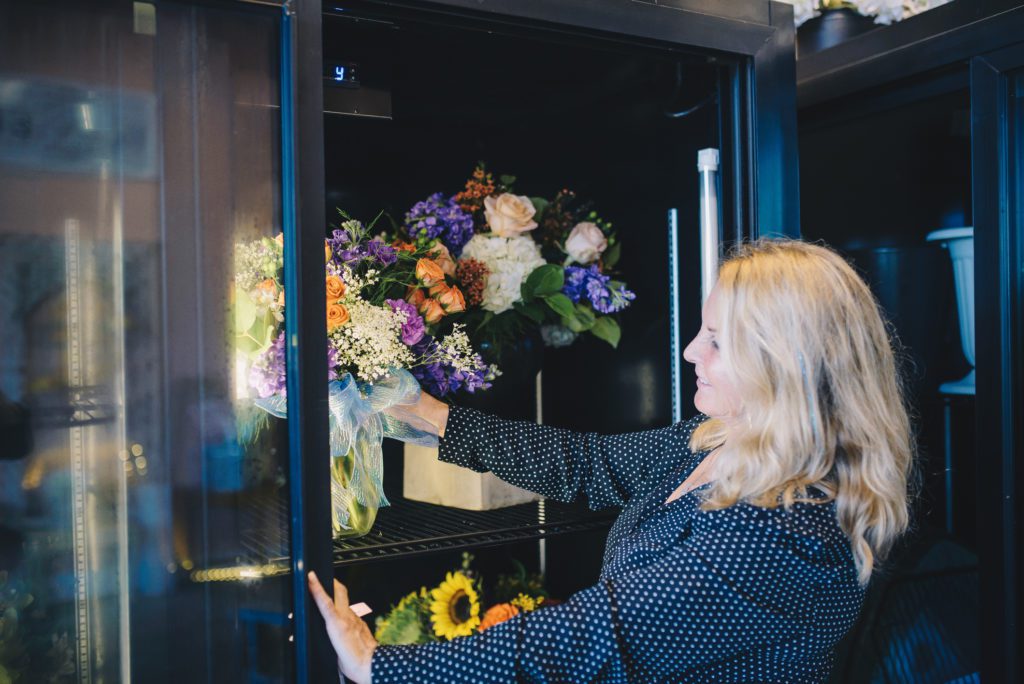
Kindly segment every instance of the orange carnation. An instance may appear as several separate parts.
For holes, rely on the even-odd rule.
[[[519,613],[519,609],[509,603],[502,603],[493,606],[485,612],[478,629],[480,633],[487,629],[510,619]]]
[[[339,276],[335,275],[328,275],[326,278],[326,291],[328,304],[335,302],[343,296],[346,290],[345,285]]]
[[[436,262],[427,258],[422,258],[417,261],[415,273],[417,278],[423,283],[423,285],[429,287],[439,282],[443,282],[445,277],[444,272]]]
[[[342,304],[335,303],[327,306],[327,325],[328,333],[348,322],[350,317],[346,308]]]

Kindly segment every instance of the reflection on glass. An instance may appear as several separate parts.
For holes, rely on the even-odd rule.
[[[95,681],[283,681],[290,678],[289,617],[293,606],[287,580],[287,444],[284,421],[276,420],[252,437],[243,433],[253,407],[235,393],[240,380],[232,353],[234,245],[280,232],[280,197],[277,14],[122,2],[5,3],[0,10],[0,409],[0,682]]]
[[[1017,235],[1021,234],[1021,224],[1024,220],[1024,70],[1018,70],[1011,80],[1010,116],[1012,136],[1010,146],[1014,167],[1012,174],[1013,181],[1015,186],[1012,190],[1015,196],[1015,205],[1018,209],[1015,218],[1017,225],[1015,226]],[[1018,273],[1024,273],[1024,245],[1018,245]]]

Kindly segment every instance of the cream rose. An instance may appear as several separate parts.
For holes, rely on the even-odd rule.
[[[484,199],[484,208],[487,223],[494,235],[502,237],[513,237],[537,227],[537,223],[532,220],[537,210],[527,196],[516,196],[509,193],[504,193],[497,197],[489,196]]]
[[[592,222],[580,222],[572,230],[565,244],[565,250],[574,261],[581,264],[588,264],[598,259],[607,247],[607,240],[600,228]]]

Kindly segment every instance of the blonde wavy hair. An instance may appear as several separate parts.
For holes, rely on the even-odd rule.
[[[706,420],[692,435],[691,447],[695,452],[721,447],[715,463],[716,476],[703,505],[706,509],[722,509],[741,501],[764,507],[789,506],[798,501],[818,503],[836,502],[838,522],[850,540],[860,582],[866,585],[877,562],[909,524],[908,489],[913,463],[913,440],[890,336],[870,289],[842,257],[822,246],[791,240],[762,240],[741,246],[721,265],[716,296],[720,302],[718,339],[723,360],[743,401],[738,417]],[[827,496],[810,497],[810,487]]]

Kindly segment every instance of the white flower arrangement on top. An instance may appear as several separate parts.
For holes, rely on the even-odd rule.
[[[864,16],[873,16],[876,24],[888,25],[892,23],[923,12],[946,3],[951,0],[781,0],[794,6],[794,23],[798,27],[810,19],[819,16],[823,10],[838,9],[850,9]]]

